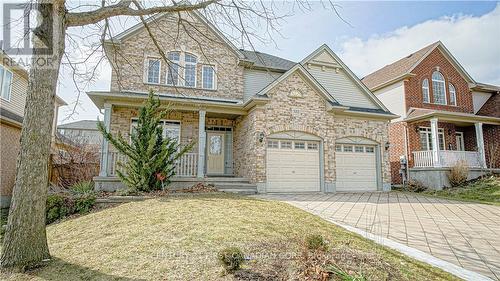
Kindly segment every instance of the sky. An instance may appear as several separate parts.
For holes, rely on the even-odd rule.
[[[453,2],[449,1],[439,2],[408,2],[404,1],[394,2],[335,2],[340,6],[338,10],[342,17],[348,24],[344,22],[330,9],[326,9],[318,2],[313,2],[311,11],[298,11],[281,23],[278,29],[282,36],[276,35],[274,39],[276,44],[266,44],[255,42],[256,49],[295,61],[299,61],[324,43],[330,46],[337,54],[360,78],[417,50],[440,39],[476,81],[500,85],[500,2]],[[59,109],[59,123],[66,123],[84,119],[95,120],[103,117],[85,94],[79,97],[80,104],[76,108],[76,114],[69,116],[77,99],[77,95],[69,73],[63,73],[57,93],[70,105]],[[87,90],[109,90],[110,68],[105,66],[101,69],[99,78],[88,86]]]

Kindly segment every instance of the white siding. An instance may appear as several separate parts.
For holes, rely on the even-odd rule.
[[[392,120],[392,122],[396,122],[406,117],[405,103],[404,82],[402,81],[391,85],[373,92],[382,103],[387,107],[389,111],[397,115],[401,116],[400,118]]]
[[[476,114],[491,96],[493,94],[489,93],[477,92],[472,92],[474,114]]]
[[[1,107],[6,109],[20,116],[24,116],[24,112],[26,96],[28,83],[24,77],[20,76],[18,72],[10,70],[13,72],[12,86],[11,91],[10,102],[0,98]]]
[[[324,67],[316,65],[311,65],[306,68],[313,76],[337,101],[343,105],[357,107],[378,109],[380,107],[374,103],[347,73],[342,68],[338,68],[338,73],[333,67]]]
[[[282,75],[282,73],[260,70],[244,69],[244,99],[245,101],[263,89],[272,82],[276,79]]]

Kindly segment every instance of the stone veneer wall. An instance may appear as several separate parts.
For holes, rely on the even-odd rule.
[[[153,90],[157,92],[193,96],[213,97],[243,100],[243,67],[238,65],[238,57],[230,47],[218,37],[205,25],[197,21],[194,17],[181,12],[183,20],[190,21],[192,24],[185,24],[186,31],[182,28],[178,33],[177,22],[177,16],[164,17],[152,23],[151,30],[162,49],[166,53],[170,51],[179,51],[193,53],[198,59],[196,81],[196,88],[166,86],[168,63],[162,59],[157,49],[146,30],[142,29],[123,40],[120,45],[107,47],[108,57],[112,59],[116,67],[112,67],[111,91],[146,91]],[[146,58],[161,58],[160,83],[156,84],[145,83]],[[202,64],[213,65],[216,71],[217,90],[205,90],[201,88],[202,82]],[[184,70],[180,68],[180,73]]]
[[[320,137],[324,140],[324,173],[326,183],[335,182],[335,139],[351,136],[361,136],[378,142],[381,148],[382,168],[382,182],[389,185],[391,181],[389,159],[384,147],[388,139],[388,122],[347,117],[335,116],[327,111],[325,99],[297,72],[288,77],[267,94],[271,98],[267,104],[252,110],[249,115],[236,120],[235,133],[235,139],[240,139],[235,144],[234,157],[237,162],[235,169],[237,175],[247,177],[253,182],[260,183],[266,181],[266,141],[259,142],[258,136],[261,131],[266,136],[274,133],[293,130],[305,132]],[[300,91],[303,97],[292,97],[288,94],[294,91]]]

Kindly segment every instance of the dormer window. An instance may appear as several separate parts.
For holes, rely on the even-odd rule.
[[[184,76],[184,86],[189,87],[196,87],[196,78],[197,60],[196,56],[186,53],[185,55]]]
[[[450,105],[455,105],[456,107],[457,103],[456,96],[456,91],[454,86],[452,85],[454,84],[449,83],[449,87],[450,101]]]
[[[433,96],[434,102],[434,103],[439,104],[446,104],[446,98],[445,81],[444,76],[438,71],[434,71],[432,75]]]
[[[179,77],[180,57],[180,52],[169,52],[167,56],[168,60],[167,79],[166,78],[167,84],[168,85],[172,85],[174,86],[179,84]]]
[[[155,84],[159,84],[160,82],[160,64],[161,64],[159,59],[148,59],[147,66],[147,82],[150,83]]]
[[[429,85],[428,79],[424,79],[422,82],[422,91],[423,101],[424,103],[428,103],[430,102]]]

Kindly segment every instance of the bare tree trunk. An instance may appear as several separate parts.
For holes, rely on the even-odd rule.
[[[42,24],[34,32],[40,41],[34,39],[33,63],[29,72],[29,80],[21,138],[21,149],[17,161],[16,179],[9,213],[8,222],[3,244],[3,250],[0,261],[0,267],[15,271],[19,271],[36,265],[43,260],[50,258],[45,229],[45,214],[48,183],[48,162],[51,144],[52,120],[54,116],[54,105],[59,68],[64,49],[64,41],[66,29],[64,19],[65,12],[64,1],[52,1],[53,5],[40,6],[39,10],[42,18]],[[52,54],[43,54],[37,47],[51,46],[53,50]]]

